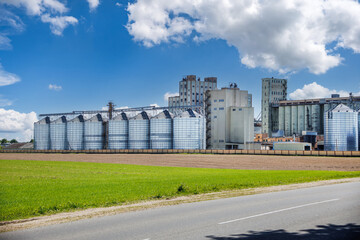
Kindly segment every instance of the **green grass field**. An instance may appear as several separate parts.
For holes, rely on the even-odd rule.
[[[225,190],[238,189],[306,182],[329,179],[334,179],[360,176],[360,172],[312,171],[290,171],[256,170],[207,169],[199,168],[158,167],[99,163],[36,161],[0,160],[0,221],[19,219],[65,211],[95,207],[111,206],[143,200],[147,200]]]

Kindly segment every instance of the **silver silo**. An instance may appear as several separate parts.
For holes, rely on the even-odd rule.
[[[104,143],[104,131],[103,120],[102,115],[98,114],[87,120],[85,120],[84,125],[84,145],[85,150],[94,150],[103,149]]]
[[[63,116],[51,122],[50,123],[50,149],[53,150],[65,150],[67,149],[66,132],[66,127],[67,121],[65,116]]]
[[[37,150],[49,150],[50,148],[50,118],[48,117],[46,117],[35,123],[34,124],[34,149]]]
[[[164,110],[164,111],[158,114],[150,119],[150,144],[152,149],[172,149],[172,144],[173,146],[172,139],[172,135],[173,128],[172,130],[173,125],[172,120],[173,116],[172,115],[168,110]]]
[[[67,122],[67,133],[68,149],[71,150],[83,150],[84,148],[84,119],[82,115],[80,115],[72,119]]]
[[[128,120],[127,116],[123,111],[122,113],[118,115],[110,120],[109,119],[108,130],[108,148],[111,149],[127,149],[128,147],[128,137],[129,133],[128,126]]]
[[[173,119],[173,149],[205,149],[206,145],[205,144],[206,139],[205,138],[205,117],[197,113],[190,109],[186,110],[181,115],[177,116]]]
[[[325,150],[338,151],[358,151],[358,113],[354,110],[343,104],[339,104],[339,105],[325,113],[324,114],[324,146]]]
[[[148,114],[144,111],[134,117],[129,119],[129,148],[132,149],[149,149],[150,147],[150,127],[149,118]]]
[[[291,130],[291,106],[285,106],[285,128],[284,130],[285,136],[290,136],[292,135]]]
[[[285,107],[283,106],[279,106],[279,128],[277,129],[282,130],[284,131],[285,127]]]

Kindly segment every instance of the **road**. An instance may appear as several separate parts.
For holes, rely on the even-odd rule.
[[[207,239],[211,240],[240,239],[354,239],[360,239],[360,182],[355,182],[262,194],[170,206],[109,216],[95,218],[55,225],[0,234],[0,239],[50,239],[54,240],[61,239],[74,239],[78,240],[101,239],[105,240],[118,239],[153,240],[158,239]]]

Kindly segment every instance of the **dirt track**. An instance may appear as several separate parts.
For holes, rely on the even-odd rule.
[[[7,153],[0,153],[0,159],[16,160],[65,161],[90,162],[116,163],[141,165],[164,166],[190,167],[213,168],[244,169],[257,169],[280,170],[327,170],[350,171],[360,171],[360,158],[342,157],[317,157],[295,156],[279,156],[257,155],[218,155],[186,154],[29,154]]]

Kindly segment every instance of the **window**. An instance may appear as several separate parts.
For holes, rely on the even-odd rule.
[[[242,108],[239,108],[239,111],[242,111]]]
[[[232,109],[232,111],[236,111],[236,109]]]
[[[216,117],[218,116],[214,116],[214,119],[218,118]]]
[[[219,102],[224,102],[224,99],[219,99]]]
[[[219,142],[223,143],[225,141],[223,140],[219,140]]]
[[[214,108],[214,110],[217,110],[217,108]]]
[[[220,107],[219,110],[224,110],[224,108],[222,107]]]
[[[215,102],[217,102],[216,98],[214,101]]]

